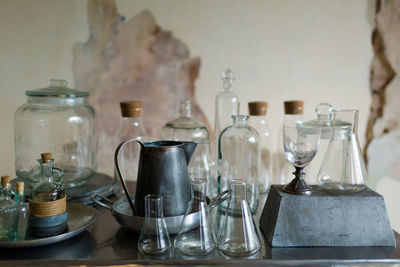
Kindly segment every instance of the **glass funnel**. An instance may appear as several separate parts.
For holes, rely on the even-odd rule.
[[[339,109],[333,111],[334,115],[334,128],[325,157],[320,169],[318,176],[318,182],[322,189],[335,193],[353,193],[361,191],[367,188],[365,184],[368,177],[361,150],[359,143],[357,132],[358,116],[358,110],[347,110]]]
[[[215,240],[213,228],[209,218],[209,214],[206,202],[206,182],[201,179],[193,179],[191,184],[193,195],[192,199],[189,203],[188,208],[182,221],[177,235],[175,241],[175,247],[184,254],[193,255],[199,255],[199,256],[211,254],[215,247]],[[193,218],[192,213],[198,212],[195,228],[191,224]]]

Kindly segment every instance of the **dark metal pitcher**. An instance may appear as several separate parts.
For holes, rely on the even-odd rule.
[[[132,209],[137,216],[145,216],[145,196],[149,194],[158,194],[164,196],[164,216],[168,217],[171,216],[183,215],[191,198],[190,180],[189,180],[187,167],[197,144],[193,142],[159,141],[143,143],[135,139],[130,139],[121,143],[117,148],[115,155],[115,163],[116,169]],[[134,203],[131,201],[129,192],[121,175],[118,163],[118,155],[121,149],[125,144],[134,141],[138,142],[141,146],[136,188],[135,199]]]

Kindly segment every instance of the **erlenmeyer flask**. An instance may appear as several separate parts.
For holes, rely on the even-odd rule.
[[[357,132],[358,116],[358,110],[345,110],[339,109],[333,111],[334,117],[334,129],[322,164],[318,176],[318,184],[324,189],[334,193],[353,193],[361,191],[366,188],[367,173],[359,143]]]
[[[244,180],[234,179],[231,184],[231,197],[222,227],[220,236],[218,242],[218,249],[223,253],[229,256],[240,257],[250,256],[250,255],[254,254],[261,249],[261,245],[252,214],[248,205],[246,194],[246,183]]]
[[[163,215],[163,197],[155,194],[150,194],[145,197],[145,220],[143,225],[141,231],[138,243],[138,247],[139,251],[146,254],[155,255],[160,255],[168,253],[171,245],[167,229]]]
[[[201,179],[193,179],[191,183],[193,195],[192,199],[189,203],[188,208],[182,221],[177,235],[175,239],[175,247],[184,254],[193,255],[207,255],[213,252],[215,246],[215,238],[213,229],[209,219],[209,213],[207,207],[205,194],[206,192],[206,181]],[[196,224],[193,229],[193,218],[195,218]],[[196,216],[193,217],[194,212]]]

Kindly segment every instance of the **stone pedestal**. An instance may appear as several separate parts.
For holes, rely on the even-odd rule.
[[[313,192],[311,196],[289,194],[282,191],[282,186],[272,184],[267,200],[260,218],[260,228],[264,236],[272,247],[302,247],[325,246],[395,246],[395,239],[392,231],[383,197],[374,191],[368,188],[360,193],[348,195],[335,195],[319,190],[317,186],[312,186]]]

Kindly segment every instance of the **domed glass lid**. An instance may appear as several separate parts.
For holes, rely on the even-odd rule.
[[[49,81],[49,85],[48,87],[35,90],[29,90],[25,92],[27,96],[46,96],[61,97],[70,98],[81,97],[85,97],[89,96],[89,92],[85,91],[83,91],[67,88],[67,80],[62,80],[52,79]]]

